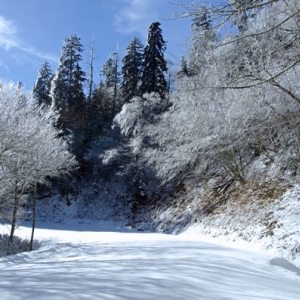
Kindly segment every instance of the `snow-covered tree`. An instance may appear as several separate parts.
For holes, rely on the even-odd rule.
[[[143,153],[157,146],[150,137],[147,129],[154,127],[159,123],[161,116],[170,106],[168,98],[162,97],[157,93],[148,94],[144,94],[143,97],[134,97],[130,102],[124,104],[120,113],[114,118],[114,126],[120,130],[124,140],[122,147],[118,146],[118,151],[114,151],[117,149],[111,149],[104,154],[104,158],[110,157],[110,161],[126,162],[126,175],[131,174],[130,181],[126,184],[129,186],[137,205],[141,204],[145,204],[145,202],[154,200],[154,195],[160,191],[157,185],[157,179],[145,161]]]
[[[264,1],[254,19],[248,22],[247,29],[238,35],[224,37],[217,46],[203,53],[205,60],[209,62],[201,71],[193,76],[181,76],[177,81],[177,88],[171,99],[173,105],[156,123],[143,126],[141,140],[147,140],[152,147],[143,148],[141,153],[147,163],[151,165],[163,181],[181,180],[191,173],[203,179],[212,176],[222,176],[244,183],[248,180],[247,168],[257,156],[266,155],[270,157],[284,153],[290,157],[281,160],[282,168],[288,169],[286,161],[295,161],[295,166],[289,163],[289,168],[295,168],[299,171],[299,150],[299,136],[297,132],[299,124],[299,77],[299,8],[298,1],[272,1],[267,6]]]
[[[127,52],[122,61],[123,62],[122,73],[122,87],[121,85],[122,92],[122,96],[125,103],[129,102],[133,97],[139,95],[139,86],[141,79],[142,72],[143,54],[143,46],[141,42],[138,38],[134,37],[133,39],[126,48]]]
[[[168,90],[168,86],[167,82],[165,78],[165,73],[167,70],[167,66],[166,61],[164,56],[164,52],[166,49],[166,43],[163,38],[162,34],[162,30],[159,22],[154,22],[149,26],[147,40],[147,44],[144,50],[144,59],[142,69],[142,76],[140,90],[140,94],[149,93],[155,92],[160,94],[160,96],[164,98]]]
[[[190,75],[199,73],[203,69],[208,67],[211,63],[210,59],[212,51],[216,46],[217,42],[217,36],[215,32],[213,27],[211,18],[208,11],[203,10],[197,14],[193,17],[191,26],[192,28],[192,45],[188,55],[189,59],[188,72]]]
[[[8,254],[13,253],[13,238],[18,215],[19,206],[24,199],[24,195],[31,187],[37,183],[43,183],[47,176],[56,176],[61,173],[66,173],[73,169],[75,165],[75,161],[72,155],[68,152],[67,143],[57,136],[61,133],[53,126],[59,116],[50,108],[35,106],[30,106],[31,101],[28,98],[27,105],[24,105],[24,94],[22,90],[16,85],[12,84],[0,83],[0,109],[1,113],[0,124],[1,129],[0,138],[0,145],[1,179],[0,184],[1,198],[7,198],[7,206],[12,205],[12,221],[11,232],[9,241]]]
[[[229,6],[225,9],[231,10],[231,18],[233,22],[237,27],[240,33],[241,33],[245,32],[248,28],[249,21],[254,18],[256,14],[261,8],[263,6],[271,3],[271,1],[257,0],[232,0],[229,2]]]
[[[102,67],[100,74],[101,77],[101,75],[105,77],[104,84],[108,87],[113,87],[119,82],[118,65],[118,53],[112,53],[108,59],[105,62]]]
[[[120,109],[123,103],[120,98],[119,74],[118,69],[118,53],[112,53],[108,59],[106,61],[101,69],[100,76],[105,76],[104,85],[101,87],[106,89],[106,93],[109,97],[110,107],[110,111],[111,121]]]
[[[124,104],[122,109],[120,113],[115,117],[114,121],[120,128],[122,134],[127,137],[132,138],[136,138],[140,139],[143,129],[148,124],[155,124],[159,119],[161,114],[167,110],[170,106],[170,102],[166,98],[162,98],[158,93],[153,92],[149,94],[144,94],[143,97],[134,97],[130,103]],[[134,150],[138,153],[137,149]]]
[[[44,128],[37,133],[35,137],[37,141],[33,146],[28,156],[29,160],[28,159],[29,166],[27,176],[32,179],[33,197],[33,218],[31,242],[30,245],[32,251],[32,246],[36,216],[36,205],[37,183],[46,183],[46,177],[51,178],[56,177],[62,174],[67,174],[74,170],[77,164],[75,158],[68,150],[68,146],[65,140],[58,137],[59,133],[53,125],[53,123],[58,117],[57,113],[52,110],[44,111],[36,107],[32,114],[40,116],[37,123]]]

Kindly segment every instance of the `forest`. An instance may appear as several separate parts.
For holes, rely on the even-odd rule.
[[[65,39],[58,67],[54,73],[47,61],[42,65],[31,95],[26,94],[20,84],[0,83],[1,130],[0,135],[0,216],[2,221],[12,223],[7,254],[14,253],[14,230],[23,211],[30,210],[30,217],[33,221],[32,241],[36,216],[36,201],[41,208],[45,200],[57,197],[69,207],[76,205],[76,218],[83,218],[86,214],[97,220],[104,205],[111,208],[109,218],[125,217],[132,227],[139,223],[158,224],[155,214],[172,205],[186,207],[188,199],[197,198],[198,206],[193,208],[185,222],[196,222],[199,215],[210,214],[217,207],[248,190],[256,191],[255,186],[273,195],[299,182],[300,152],[299,148],[300,102],[300,6],[299,0],[231,0],[221,5],[202,5],[193,3],[177,4],[182,10],[174,18],[191,18],[191,36],[188,53],[182,58],[180,70],[172,71],[172,85],[165,55],[167,45],[160,22],[154,22],[149,26],[146,46],[136,36],[129,42],[120,67],[118,53],[112,53],[99,72],[106,79],[97,83],[93,77],[95,55],[93,45],[89,53],[89,72],[84,72],[81,66],[84,48],[79,38],[74,34]],[[182,220],[182,216],[168,221],[163,230]]]

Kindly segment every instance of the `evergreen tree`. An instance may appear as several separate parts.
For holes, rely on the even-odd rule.
[[[119,80],[118,79],[118,53],[112,53],[108,59],[106,61],[103,66],[101,70],[100,75],[105,76],[105,79],[104,84],[108,87],[113,87],[117,84]]]
[[[142,81],[140,89],[140,94],[155,92],[159,93],[161,97],[164,97],[168,89],[167,82],[163,73],[167,71],[166,61],[164,57],[164,52],[166,49],[166,43],[162,36],[162,32],[159,22],[154,22],[149,26],[148,33],[147,44],[144,50],[144,60],[142,68]]]
[[[118,53],[112,53],[108,59],[104,64],[101,70],[100,75],[105,76],[104,85],[105,90],[106,88],[106,96],[107,94],[109,99],[110,105],[110,114],[112,120],[116,114],[120,111],[122,104],[120,100],[119,85],[118,61]]]
[[[82,122],[83,112],[83,108],[85,97],[83,90],[83,85],[85,80],[85,74],[79,65],[79,63],[82,59],[81,53],[83,52],[83,47],[79,38],[75,35],[71,35],[69,38],[65,39],[65,43],[62,49],[62,54],[60,60],[60,64],[57,70],[56,76],[53,78],[51,95],[56,108],[60,113],[60,121],[64,128],[71,129],[78,127]]]
[[[181,68],[179,72],[177,73],[177,77],[179,78],[183,76],[188,76],[189,74],[189,72],[187,62],[185,58],[186,57],[181,57],[181,61],[180,59],[181,64]]]
[[[85,74],[79,64],[82,59],[81,53],[83,52],[83,47],[79,39],[76,35],[72,35],[66,39],[63,47],[59,65],[55,76],[52,82],[51,94],[55,108],[58,110],[60,117],[58,121],[58,127],[63,129],[63,134],[69,136],[69,140],[70,149],[75,155],[81,166],[83,166],[85,145],[86,143],[86,126],[85,95],[83,89],[85,78]]]
[[[92,107],[93,107],[91,111],[93,116],[96,116],[96,121],[97,123],[101,120],[105,122],[110,121],[113,119],[111,113],[111,96],[108,89],[104,83],[100,82],[93,92],[92,97],[92,101],[90,101],[88,105]]]
[[[134,37],[133,39],[126,48],[127,52],[125,56],[122,61],[123,63],[122,72],[122,76],[123,80],[121,90],[122,88],[122,93],[123,99],[125,103],[129,102],[134,96],[138,96],[139,92],[138,90],[140,81],[141,80],[142,70],[141,72],[143,61],[143,46],[141,42],[138,38]]]
[[[33,88],[33,95],[35,102],[38,106],[43,106],[41,105],[50,106],[52,102],[52,100],[50,94],[51,86],[51,82],[52,80],[54,75],[51,70],[50,66],[48,62],[44,62],[41,66],[40,70],[39,71],[37,80]]]

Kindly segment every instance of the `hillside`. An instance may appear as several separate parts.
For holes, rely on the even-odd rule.
[[[221,182],[221,178],[216,178],[201,182],[195,179],[188,179],[178,188],[176,193],[167,197],[140,205],[134,209],[124,206],[125,201],[109,201],[110,198],[98,197],[98,193],[86,187],[78,198],[70,198],[71,203],[69,207],[64,197],[58,195],[54,198],[41,200],[38,207],[38,219],[42,221],[52,221],[60,223],[70,223],[97,224],[100,220],[117,221],[120,226],[133,228],[142,231],[153,231],[174,234],[185,233],[192,234],[235,246],[242,245],[247,248],[269,253],[275,256],[282,257],[300,268],[300,221],[298,212],[300,201],[300,186],[290,179],[278,176],[278,169],[276,172],[276,164],[263,164],[261,158],[256,163],[256,171],[260,170],[259,176],[254,180],[242,184],[238,182]],[[249,168],[254,172],[254,168],[252,164]]]

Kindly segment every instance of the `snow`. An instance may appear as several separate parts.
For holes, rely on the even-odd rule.
[[[300,269],[300,220],[299,215],[300,185],[295,185],[290,188],[279,198],[271,201],[265,201],[263,208],[257,209],[257,202],[252,199],[248,201],[241,207],[235,203],[231,202],[221,208],[218,214],[208,216],[200,221],[202,222],[189,223],[181,232],[188,235],[203,236],[208,240],[236,247],[241,247],[266,253],[275,256],[284,258]],[[271,229],[270,224],[275,224]],[[269,229],[272,234],[267,234]]]
[[[10,300],[25,299],[166,299],[299,299],[300,285],[300,270],[281,258],[239,248],[230,247],[206,241],[195,235],[190,234],[170,235],[154,233],[144,233],[118,228],[112,223],[103,222],[96,225],[88,225],[39,223],[36,232],[36,238],[42,243],[42,247],[36,251],[18,254],[0,259],[0,270],[1,274],[0,289],[1,299]],[[25,238],[30,236],[30,225],[18,227],[16,234]],[[6,233],[10,227],[1,226],[0,232]]]

